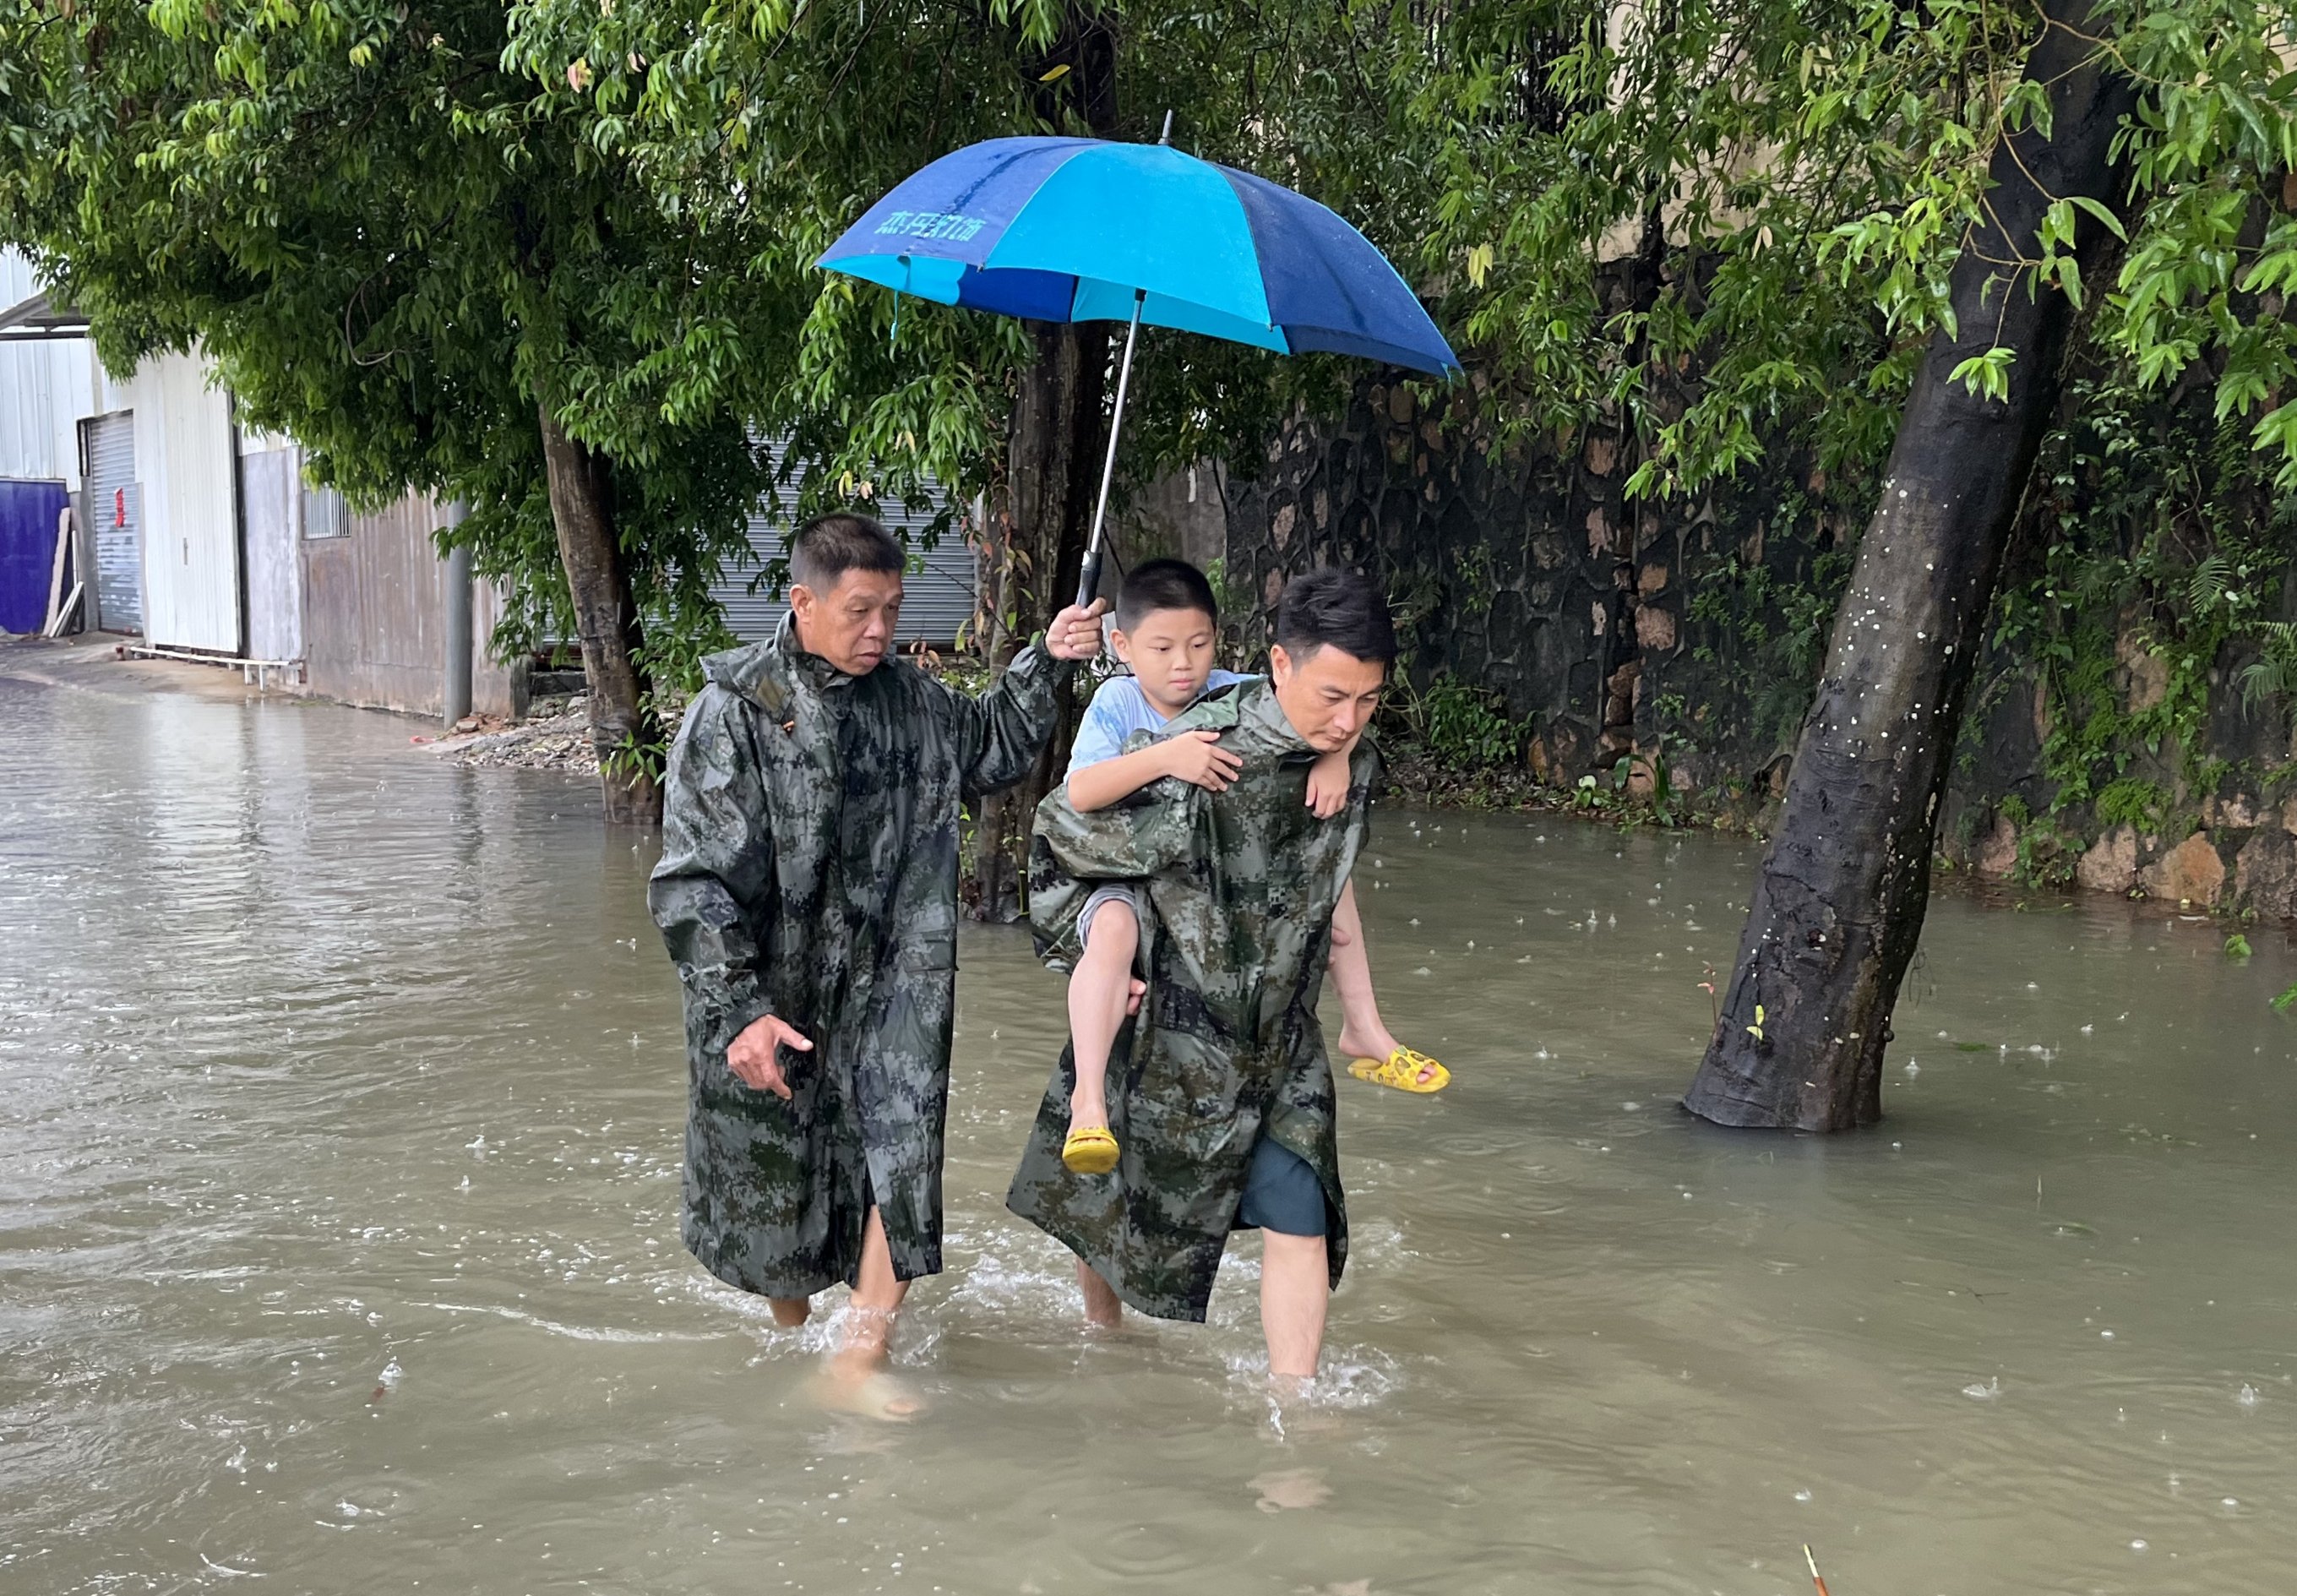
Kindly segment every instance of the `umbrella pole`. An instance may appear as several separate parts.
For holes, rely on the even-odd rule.
[[[1145,301],[1145,291],[1137,291],[1122,363],[1101,484],[1089,547],[1084,559],[1076,602],[1079,607],[1090,606],[1097,594],[1101,566],[1103,531],[1139,330]]]

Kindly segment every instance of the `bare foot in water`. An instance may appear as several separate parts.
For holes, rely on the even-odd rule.
[[[826,1411],[890,1423],[907,1423],[924,1411],[926,1403],[910,1386],[879,1367],[876,1361],[840,1352],[825,1365],[811,1385],[813,1398]]]
[[[1248,1483],[1248,1488],[1260,1493],[1256,1505],[1265,1513],[1320,1508],[1330,1501],[1333,1493],[1321,1470],[1299,1468],[1264,1473]]]
[[[886,1309],[849,1305],[843,1323],[843,1342],[813,1384],[816,1400],[826,1409],[887,1422],[907,1422],[924,1411],[925,1403],[911,1388],[885,1370],[894,1312]]]

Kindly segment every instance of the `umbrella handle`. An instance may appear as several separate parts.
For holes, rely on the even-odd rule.
[[[1109,438],[1092,530],[1083,568],[1077,600],[1078,607],[1088,607],[1097,596],[1102,557],[1103,531],[1136,346],[1145,300],[1145,290],[1136,290],[1110,427]]]
[[[1076,601],[1077,606],[1083,608],[1090,606],[1097,596],[1104,557],[1102,549],[1096,544],[1088,552],[1084,559]]]

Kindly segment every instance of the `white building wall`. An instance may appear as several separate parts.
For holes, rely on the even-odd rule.
[[[209,383],[213,369],[196,354],[158,356],[144,361],[128,384],[124,405],[136,412],[137,469],[144,490],[144,637],[152,645],[238,654],[242,646],[235,448],[228,395]]]
[[[91,342],[83,339],[0,341],[0,477],[62,481],[75,491],[80,485],[76,420],[94,411],[99,374]],[[39,288],[29,259],[14,250],[0,250],[0,309],[31,297]]]

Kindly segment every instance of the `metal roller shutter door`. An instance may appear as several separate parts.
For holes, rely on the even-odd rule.
[[[86,502],[94,524],[96,570],[95,597],[96,626],[104,630],[140,634],[144,628],[142,596],[143,523],[136,466],[134,412],[125,411],[85,420],[82,424],[86,457]]]
[[[913,514],[896,506],[885,506],[880,518],[922,558],[922,569],[907,577],[898,640],[944,646],[951,644],[972,621],[976,603],[977,570],[975,552],[954,527],[944,532],[934,548],[922,547],[934,511]],[[787,609],[786,604],[762,588],[753,595],[747,590],[753,579],[783,554],[783,525],[761,506],[748,525],[752,560],[722,574],[712,591],[722,607],[729,629],[745,643],[770,638]],[[770,448],[777,472],[785,456],[778,443]]]

